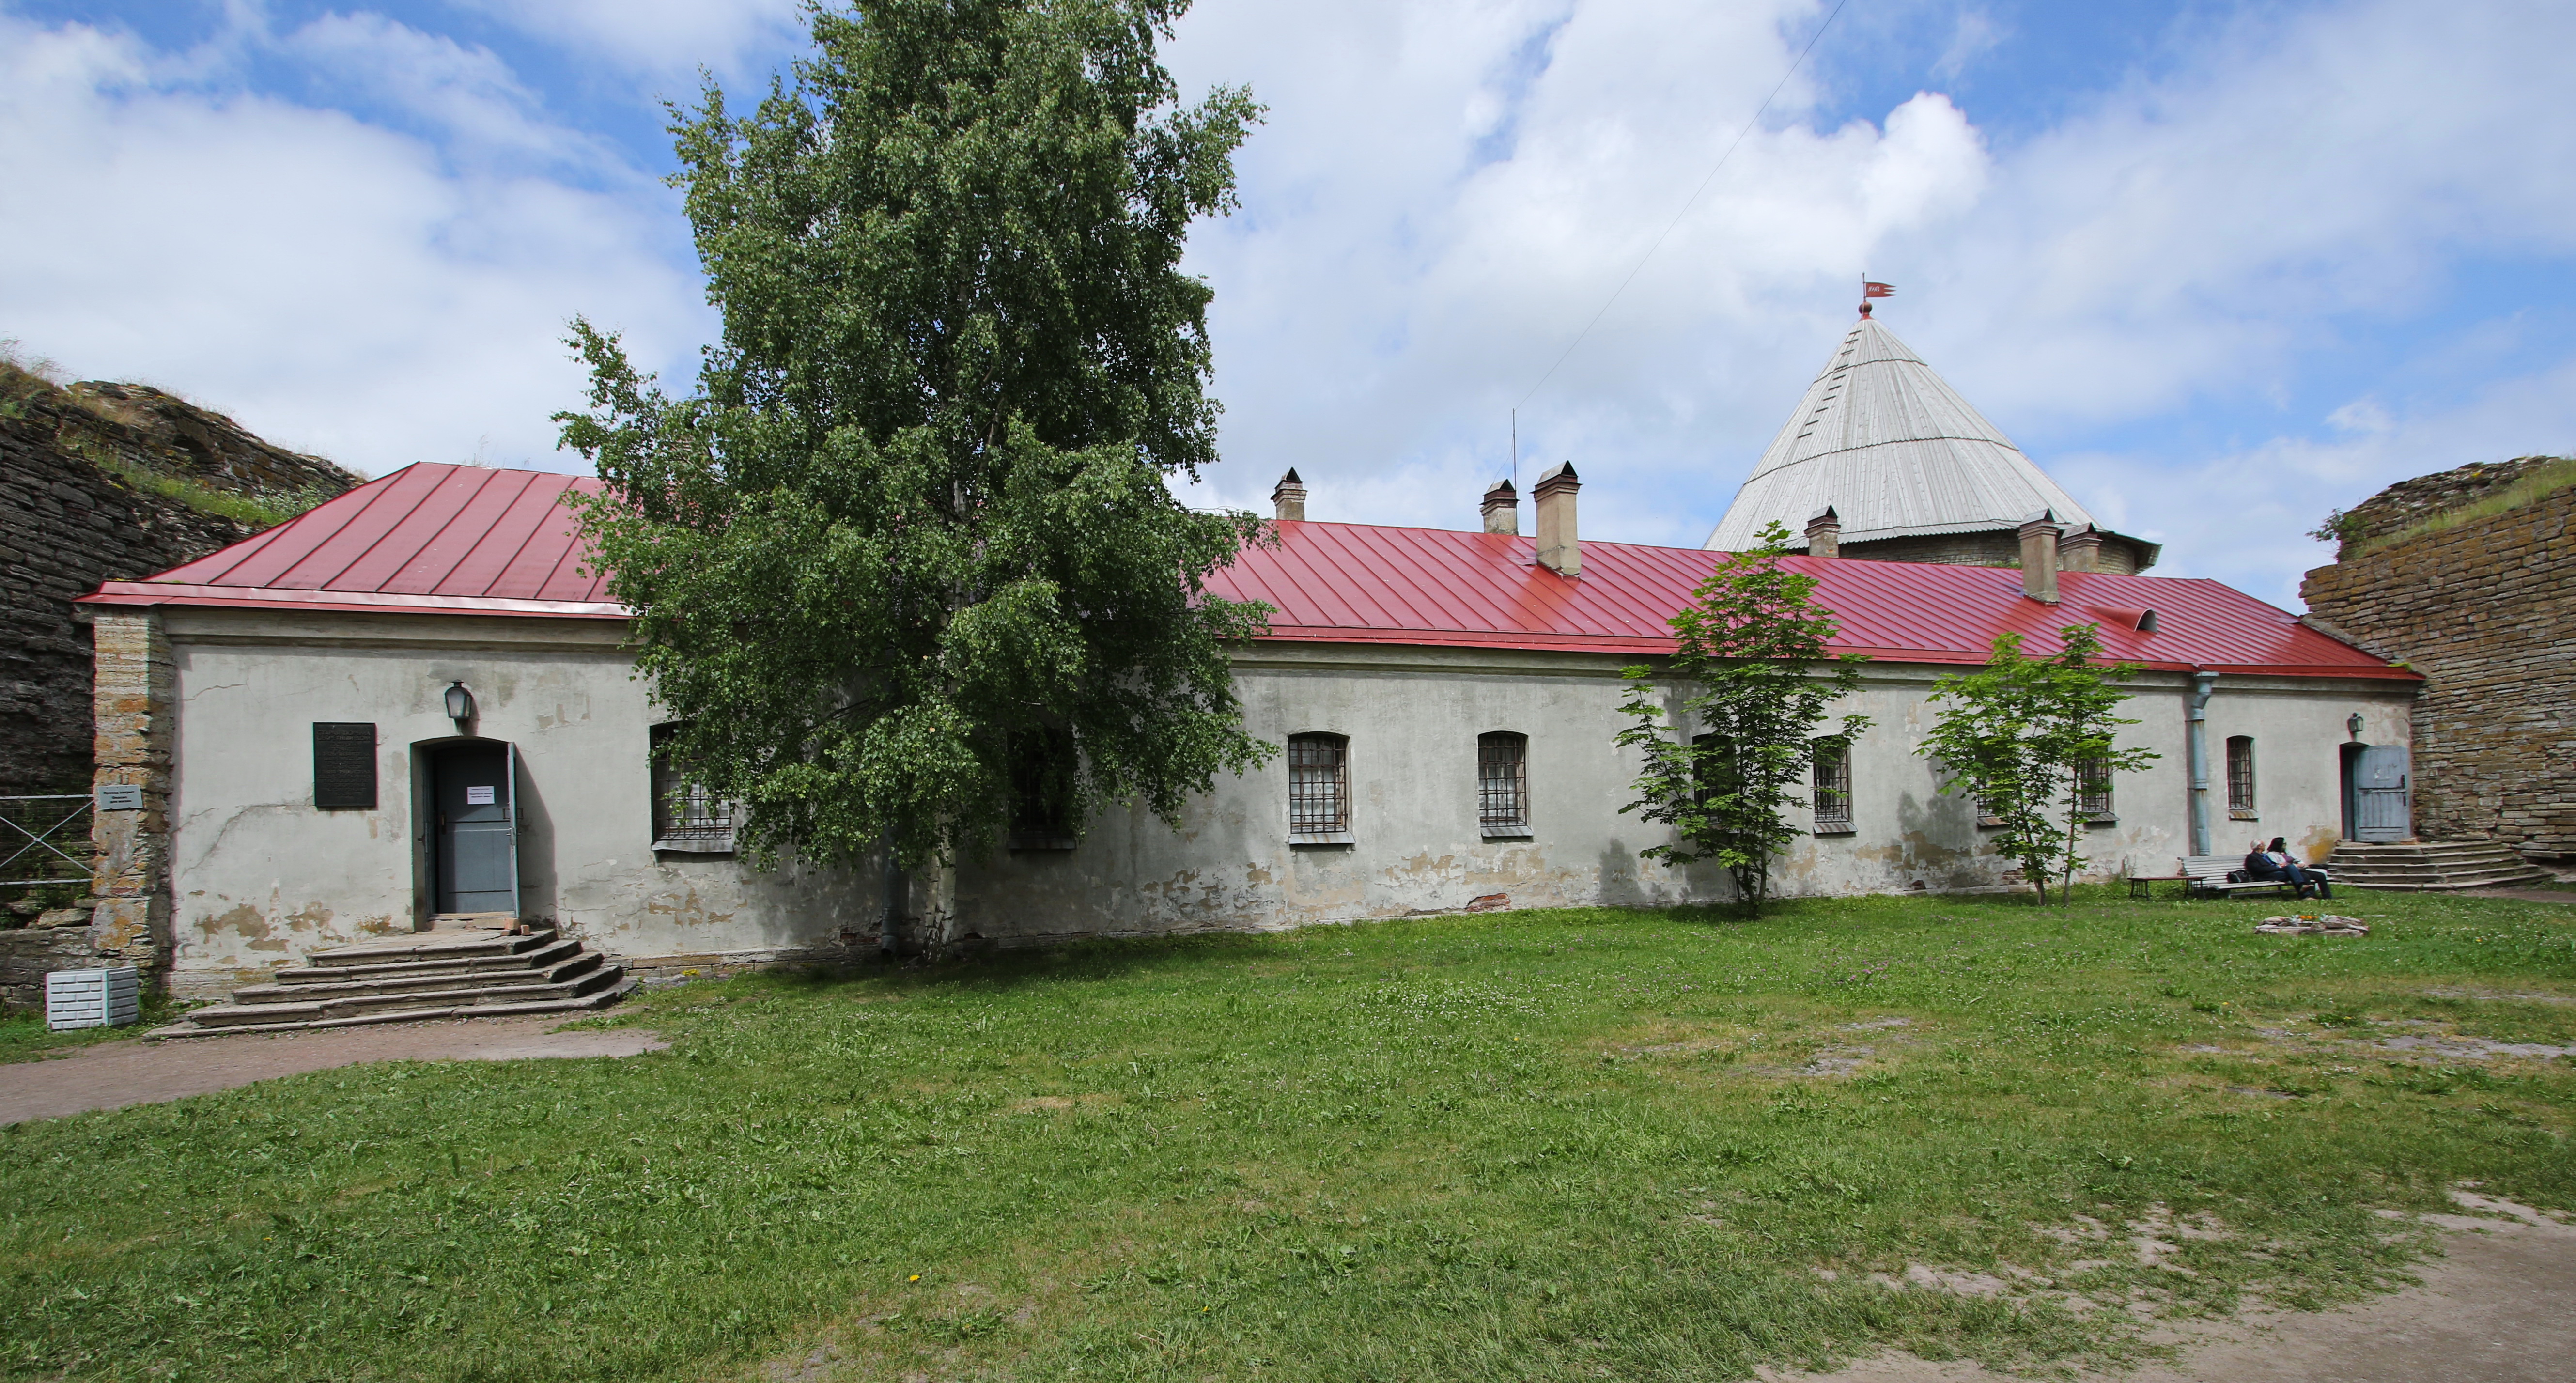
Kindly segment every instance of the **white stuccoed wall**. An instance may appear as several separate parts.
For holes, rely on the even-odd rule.
[[[417,802],[420,747],[457,737],[441,697],[460,678],[476,695],[478,736],[515,743],[520,761],[522,911],[618,955],[633,956],[791,950],[838,943],[844,931],[873,933],[879,908],[878,872],[797,868],[756,876],[728,858],[657,860],[651,846],[649,734],[656,717],[624,651],[622,621],[444,616],[301,614],[168,608],[163,615],[174,653],[181,710],[174,748],[171,869],[175,993],[216,993],[309,951],[413,929],[428,915],[427,843]],[[312,805],[312,721],[372,721],[378,726],[378,809],[318,812]]]
[[[648,735],[656,716],[610,621],[455,616],[306,614],[165,608],[181,707],[174,751],[172,884],[176,991],[216,992],[311,950],[413,929],[427,914],[425,843],[415,802],[419,748],[457,735],[439,700],[450,681],[463,679],[478,698],[477,734],[519,747],[523,910],[621,957],[793,953],[858,944],[874,933],[880,906],[878,869],[750,871],[731,859],[656,859],[651,848]],[[1354,844],[1340,848],[1287,845],[1285,757],[1198,800],[1177,834],[1142,812],[1116,811],[1092,823],[1079,849],[969,861],[959,874],[959,929],[1002,944],[1075,936],[1277,927],[1455,909],[1498,893],[1513,907],[1718,901],[1729,889],[1719,869],[1672,870],[1636,858],[1660,832],[1621,812],[1636,765],[1612,745],[1623,688],[1617,658],[1466,649],[1260,644],[1237,659],[1249,730],[1272,744],[1309,729],[1350,736]],[[1913,753],[1936,710],[1923,699],[1940,668],[1880,664],[1853,707],[1878,722],[1853,748],[1856,835],[1807,839],[1776,867],[1777,891],[1794,896],[1991,886],[2004,875],[1963,802],[1939,796],[1934,769]],[[2278,833],[2314,858],[2330,848],[2340,820],[2337,750],[2348,714],[2363,711],[2371,741],[2405,744],[2414,684],[2368,679],[2222,678],[2209,710],[2213,835],[2222,854]],[[2090,876],[2170,873],[2188,838],[2182,674],[2144,674],[2125,713],[2143,721],[2124,739],[2165,757],[2117,786],[2117,824],[2087,830]],[[1475,738],[1494,729],[1529,735],[1534,839],[1486,842],[1475,820]],[[378,725],[379,808],[369,813],[312,808],[311,722],[372,721]],[[2228,821],[2223,743],[2233,733],[2257,737],[2262,820]]]

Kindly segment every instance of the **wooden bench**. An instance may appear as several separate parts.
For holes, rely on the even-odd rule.
[[[2188,894],[2195,896],[2227,896],[2250,890],[2296,891],[2296,886],[2286,879],[2249,880],[2231,883],[2225,876],[2243,867],[2243,856],[2206,855],[2185,857],[2181,860],[2183,874],[2189,879]],[[2302,865],[2302,869],[2314,878],[2331,883],[2324,869]]]

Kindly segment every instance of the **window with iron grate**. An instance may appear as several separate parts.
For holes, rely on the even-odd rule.
[[[673,762],[670,745],[683,727],[673,722],[652,727],[651,740],[654,851],[694,854],[729,854],[735,851],[737,804],[714,797],[702,784],[692,781],[686,764]]]
[[[1071,734],[1063,729],[1045,728],[1014,735],[1011,741],[1012,818],[1007,847],[1014,851],[1073,850],[1079,843],[1072,816],[1074,777],[1078,767]]]
[[[1527,736],[1513,732],[1489,732],[1478,737],[1478,802],[1481,832],[1486,837],[1526,837],[1531,834],[1527,769]]]
[[[2108,759],[2095,758],[2078,761],[2074,769],[2078,812],[2090,823],[2108,823],[2116,821],[2113,798],[2112,773]]]
[[[2256,803],[2254,741],[2251,736],[2233,736],[2226,741],[2226,766],[2229,810],[2231,819],[2258,820]]]
[[[1852,834],[1855,830],[1852,819],[1852,779],[1848,742],[1839,738],[1818,740],[1814,746],[1812,800],[1815,834]]]
[[[1738,786],[1737,767],[1727,740],[1711,732],[1694,736],[1692,744],[1702,754],[1695,761],[1695,804],[1705,808],[1712,799],[1732,794]]]
[[[1337,844],[1350,842],[1348,739],[1341,735],[1322,733],[1292,735],[1288,740],[1290,840],[1291,844]]]

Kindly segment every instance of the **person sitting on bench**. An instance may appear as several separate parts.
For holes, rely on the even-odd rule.
[[[2298,898],[2314,897],[2331,900],[2330,885],[2326,876],[2307,870],[2288,854],[2285,837],[2275,837],[2269,845],[2248,854],[2245,861],[2245,870],[2250,878],[2263,881],[2276,880],[2292,884]]]

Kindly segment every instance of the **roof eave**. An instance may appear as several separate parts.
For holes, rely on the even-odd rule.
[[[75,599],[74,604],[97,606],[218,608],[353,612],[413,613],[566,618],[629,619],[633,612],[623,605],[607,602],[583,602],[337,591],[122,581],[105,583],[95,592]]]

